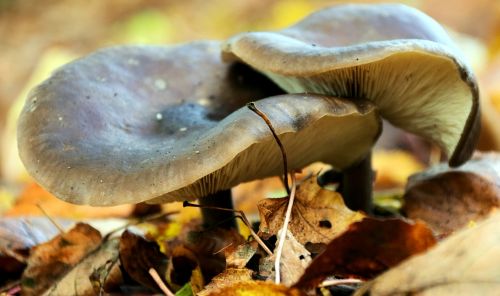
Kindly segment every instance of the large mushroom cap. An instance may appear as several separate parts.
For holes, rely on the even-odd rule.
[[[125,46],[106,49],[62,67],[50,78],[31,92],[19,120],[18,135],[20,155],[28,171],[41,185],[60,198],[73,203],[99,205],[112,205],[150,200],[169,201],[202,197],[245,181],[282,173],[281,155],[266,125],[259,116],[243,106],[250,100],[256,100],[278,92],[278,88],[263,76],[242,65],[223,63],[220,58],[220,44],[216,42],[199,42],[173,47],[153,47]],[[380,131],[380,122],[373,106],[367,102],[355,103],[320,95],[281,95],[257,101],[256,105],[271,119],[289,154],[290,168],[299,168],[313,161],[323,160],[342,168],[360,159],[370,150]]]
[[[224,57],[229,60],[236,58],[263,72],[289,93],[312,92],[329,94],[346,98],[363,98],[373,101],[380,110],[381,115],[397,126],[426,138],[439,145],[450,156],[450,165],[459,165],[471,157],[479,132],[478,88],[473,75],[442,27],[432,19],[418,10],[399,4],[384,4],[380,5],[341,5],[325,9],[311,15],[295,25],[278,32],[260,32],[240,34],[230,39],[224,46]]]

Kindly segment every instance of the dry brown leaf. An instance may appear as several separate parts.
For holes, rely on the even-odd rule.
[[[205,296],[225,287],[232,285],[238,282],[247,281],[252,281],[252,270],[245,268],[227,268],[224,272],[214,277],[210,283],[201,291],[196,295],[201,296]]]
[[[78,223],[72,229],[65,233],[59,235],[46,243],[33,247],[28,261],[28,265],[22,276],[22,291],[23,295],[40,295],[51,286],[83,258],[98,247],[101,242],[101,234],[97,230],[85,223]]]
[[[2,274],[0,281],[0,285],[10,278],[12,279],[20,277],[22,272],[25,267],[25,261],[28,259],[29,251],[33,246],[44,243],[60,233],[57,228],[47,217],[8,217],[0,219],[0,274]],[[72,221],[63,219],[56,219],[57,223],[64,228],[72,224]]]
[[[154,268],[161,276],[165,275],[167,267],[167,256],[161,252],[158,244],[154,241],[149,240],[139,231],[135,228],[130,228],[123,232],[120,241],[119,248],[120,260],[124,270],[132,279],[144,286],[154,291],[160,291],[158,286],[149,274],[149,269]]]
[[[108,255],[103,257],[109,257],[104,263],[96,268],[93,265],[93,270],[89,278],[94,290],[94,294],[101,295],[104,293],[111,293],[120,291],[121,287],[124,283],[124,277],[122,273],[121,265],[119,263],[119,243],[116,241],[117,247],[109,247],[109,252],[107,247],[104,251],[99,250],[100,252],[104,252],[108,254]],[[98,258],[104,256],[95,255]],[[101,246],[101,249],[104,249],[104,246]]]
[[[217,229],[198,231],[192,231],[188,233],[184,243],[185,247],[189,249],[194,253],[203,273],[205,280],[209,281],[211,279],[216,275],[222,272],[226,267],[226,263],[225,252],[231,252],[246,241],[236,229],[231,229],[215,228]]]
[[[500,155],[492,153],[487,154],[477,154],[473,159],[457,169],[450,169],[442,165],[434,167],[420,174],[413,176],[408,184],[404,198],[403,210],[409,218],[424,220],[438,235],[446,235],[465,226],[470,222],[482,219],[500,206]]]
[[[196,255],[193,251],[187,248],[183,245],[178,245],[169,251],[170,255],[166,272],[166,280],[169,285],[175,290],[177,290],[192,280],[194,275],[196,278],[196,286],[203,286],[204,279],[201,273],[200,265]],[[195,291],[194,287],[191,288]]]
[[[290,223],[288,227],[297,241],[304,245],[307,243],[327,243],[332,239],[344,231],[351,224],[362,219],[365,216],[359,212],[353,212],[346,207],[340,194],[336,192],[331,191],[321,188],[317,183],[315,178],[309,178],[302,183],[297,189],[294,205],[292,211]],[[260,201],[258,205],[261,223],[259,234],[267,238],[276,234],[281,229],[288,201],[288,198],[272,198]]]
[[[254,240],[253,241],[247,242],[238,246],[234,249],[229,250],[225,250],[226,262],[226,266],[229,268],[242,268],[246,266],[246,265],[255,254],[258,248],[258,242]]]
[[[217,296],[221,295],[228,296],[259,296],[263,295],[270,296],[305,296],[305,293],[297,289],[293,288],[288,288],[282,285],[277,285],[273,283],[269,282],[255,281],[241,281],[220,288],[212,291],[205,296]]]
[[[298,281],[312,260],[310,252],[301,244],[295,239],[290,231],[287,231],[287,234],[282,253],[280,264],[281,274],[280,272],[281,284],[286,286],[290,286]],[[274,280],[275,276],[274,263],[276,257],[277,247],[274,251],[274,256],[264,258],[259,269],[263,271],[260,275],[266,277],[270,280]],[[277,240],[276,244],[278,244]]]
[[[383,220],[372,218],[366,218],[351,225],[347,231],[330,242],[324,252],[316,257],[306,270],[301,278],[294,286],[300,288],[309,288],[314,287],[327,277],[333,275],[345,277],[372,278],[412,255],[425,251],[437,242],[429,229],[421,222],[411,223],[398,219],[391,219]]]
[[[96,291],[96,286],[102,285],[103,289],[111,281],[115,281],[112,285],[117,285],[116,281],[121,282],[121,273],[117,263],[119,252],[118,253],[119,240],[117,239],[111,239],[102,244],[99,248],[90,254],[84,259],[77,264],[56,283],[49,288],[43,295],[71,295],[90,296],[98,294],[99,290]],[[101,282],[93,282],[90,278],[95,270],[98,270],[103,269],[102,279],[100,277]]]
[[[497,295],[500,290],[500,270],[498,266],[500,261],[500,213],[496,213],[486,220],[481,222],[474,227],[462,230],[450,236],[428,252],[411,258],[398,266],[384,273],[357,291],[355,295],[370,295],[374,296],[381,295],[452,295],[456,296],[475,295]]]

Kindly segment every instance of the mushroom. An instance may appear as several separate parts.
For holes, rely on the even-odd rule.
[[[232,202],[228,189],[239,183],[282,173],[281,155],[267,126],[260,117],[244,106],[255,99],[255,105],[270,118],[289,155],[289,168],[297,169],[315,161],[326,161],[341,169],[357,161],[369,152],[381,130],[381,120],[371,102],[361,100],[354,102],[322,95],[294,94],[265,97],[282,92],[266,78],[242,64],[229,64],[221,61],[220,42],[203,41],[176,46],[121,46],[104,49],[64,66],[30,93],[19,120],[18,137],[20,156],[28,171],[38,183],[59,198],[72,203],[105,206],[146,201],[154,203],[199,199],[209,204],[225,202],[226,207]]]
[[[277,32],[251,32],[234,36],[225,43],[223,53],[225,60],[239,60],[262,72],[289,93],[309,92],[326,94],[353,100],[364,99],[372,101],[377,107],[382,117],[398,127],[418,135],[438,145],[449,158],[450,166],[458,166],[470,158],[479,134],[480,120],[477,83],[470,69],[444,30],[437,22],[418,10],[399,4],[364,5],[353,4],[333,6],[312,14],[293,26]],[[347,204],[355,208],[366,208],[371,193],[347,192]],[[370,165],[361,163],[354,167],[354,174],[369,182],[365,184],[357,183],[354,188],[371,188]]]

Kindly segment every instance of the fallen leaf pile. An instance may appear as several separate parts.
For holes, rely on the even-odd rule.
[[[203,228],[199,216],[191,211],[157,213],[159,209],[141,205],[136,212],[138,216],[151,215],[130,220],[131,225],[118,231],[101,232],[86,223],[78,223],[68,231],[63,231],[74,221],[59,219],[14,217],[1,221],[0,260],[8,265],[2,267],[4,291],[14,295],[20,291],[25,295],[52,295],[153,294],[162,293],[167,289],[179,296],[200,295],[320,295],[326,293],[346,293],[368,291],[373,295],[416,293],[454,293],[477,290],[486,294],[499,288],[496,264],[500,258],[497,226],[500,214],[496,214],[483,223],[482,219],[492,214],[498,206],[498,156],[494,154],[481,154],[461,168],[454,169],[438,166],[413,177],[407,186],[404,209],[409,218],[373,218],[348,209],[339,193],[320,187],[314,177],[304,178],[298,186],[279,266],[281,281],[275,284],[278,237],[282,230],[288,198],[266,198],[258,203],[260,222],[258,235],[262,241],[255,240],[243,223],[238,230],[219,227]]]

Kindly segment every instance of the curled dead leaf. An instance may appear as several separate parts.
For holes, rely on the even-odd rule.
[[[168,284],[175,290],[179,289],[194,278],[196,281],[196,287],[203,286],[204,281],[196,254],[191,250],[183,245],[177,245],[171,250],[169,250],[169,260],[166,272],[166,279]],[[196,289],[192,286],[193,291]]]
[[[403,210],[409,218],[424,220],[438,235],[446,235],[463,227],[471,221],[481,220],[500,207],[500,155],[493,153],[477,154],[473,159],[457,169],[450,169],[442,165],[434,167],[420,174],[413,176],[408,184],[404,198]]]
[[[307,243],[327,243],[348,228],[351,223],[360,220],[365,216],[359,212],[354,212],[347,208],[344,203],[342,197],[339,193],[321,188],[317,183],[315,178],[309,178],[302,183],[297,189],[294,205],[292,210],[291,219],[288,227],[297,241],[304,245]],[[261,221],[259,234],[266,238],[276,234],[281,229],[288,201],[288,198],[268,198],[259,202],[258,207]]]
[[[55,236],[60,233],[56,226],[50,220],[45,217],[5,217],[0,220],[0,274],[2,274],[0,281],[0,286],[10,278],[12,279],[19,278],[25,267],[29,256],[29,250],[36,245],[44,243],[51,239]],[[56,222],[64,228],[72,224],[73,221],[62,219],[57,219]]]
[[[500,213],[496,213],[476,226],[455,233],[444,240],[438,245],[427,252],[408,259],[396,267],[384,273],[358,290],[355,295],[359,296],[368,294],[373,296],[386,295],[452,295],[456,296],[475,295],[497,295],[500,290],[500,269],[498,265],[500,258]]]
[[[194,253],[203,273],[205,280],[209,281],[216,275],[222,272],[226,267],[226,262],[225,253],[234,251],[237,247],[245,242],[245,240],[236,229],[230,229],[216,228],[211,230],[193,231],[189,232],[185,241],[185,247],[189,249]]]
[[[157,285],[149,274],[149,269],[154,268],[161,276],[165,276],[167,267],[167,256],[161,252],[158,244],[154,241],[148,240],[141,232],[134,228],[130,228],[122,233],[119,246],[119,254],[121,263],[125,272],[134,280],[144,286],[154,291],[160,291]]]
[[[316,257],[305,271],[301,278],[294,286],[300,288],[313,288],[327,277],[333,275],[343,277],[372,278],[409,257],[422,252],[433,246],[436,242],[431,230],[420,222],[411,223],[398,219],[391,219],[383,220],[372,218],[366,218],[361,221],[352,224],[349,229],[329,243],[325,251]]]
[[[59,235],[46,243],[33,247],[28,261],[28,265],[22,276],[22,291],[23,295],[40,295],[59,280],[65,274],[83,258],[98,247],[101,242],[101,233],[89,225],[84,223],[78,223],[72,229],[65,233]]]

